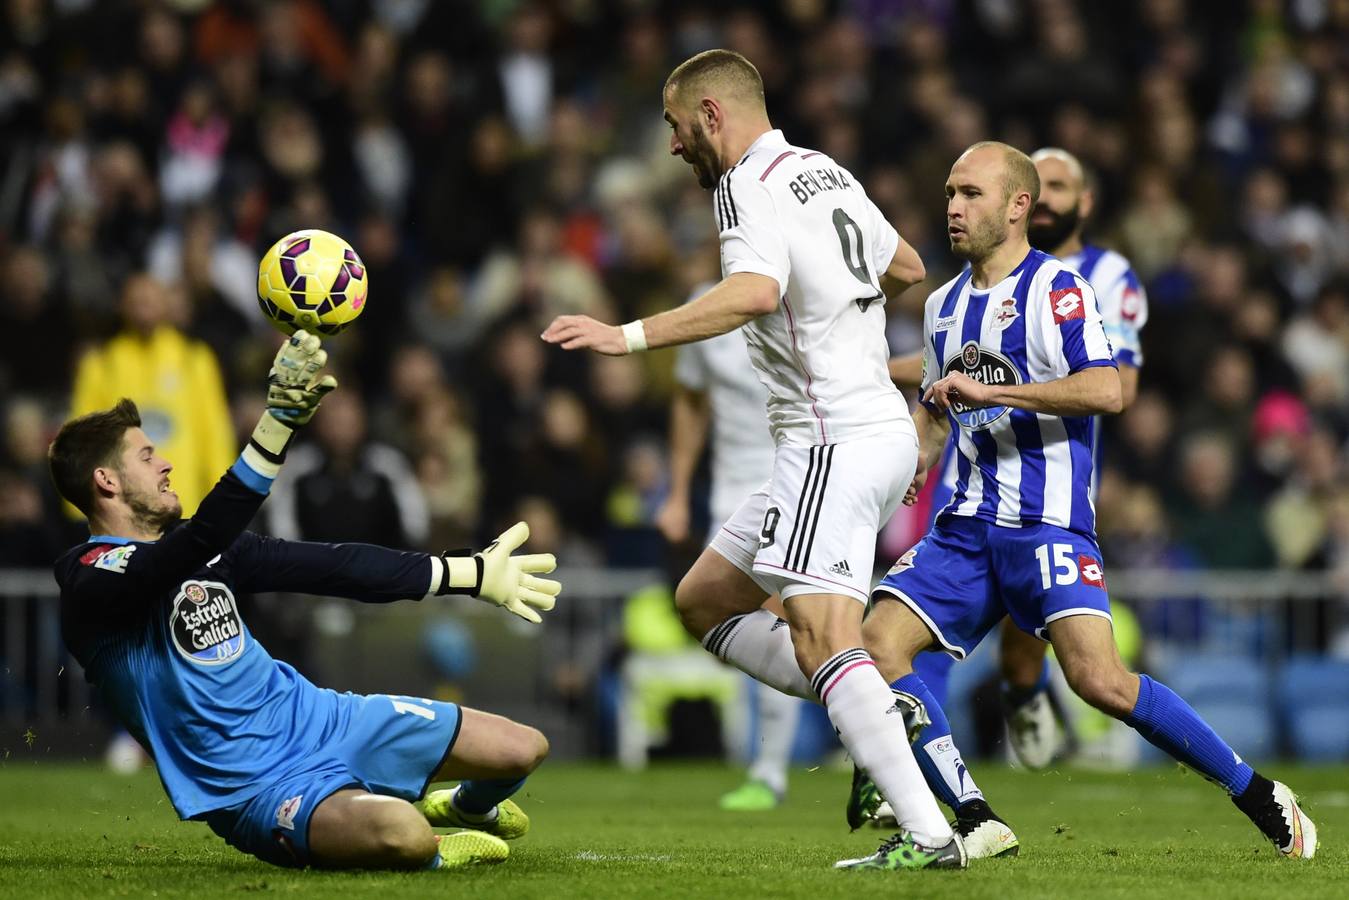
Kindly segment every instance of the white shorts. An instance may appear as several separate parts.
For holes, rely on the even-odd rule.
[[[877,534],[899,506],[916,470],[917,444],[915,436],[901,433],[820,446],[779,446],[770,483],[750,495],[715,535],[710,546],[751,578],[768,594],[778,593],[784,600],[796,595],[826,593],[849,595],[866,604],[870,594]]]

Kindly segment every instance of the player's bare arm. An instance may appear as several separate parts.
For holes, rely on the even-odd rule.
[[[1137,398],[1140,372],[1138,367],[1124,363],[1120,363],[1118,369],[1121,392],[1121,412],[1129,409]]]
[[[923,404],[920,410],[914,413],[914,422],[919,440],[918,463],[913,480],[905,495],[903,503],[911,507],[916,501],[918,493],[922,490],[930,471],[939,464],[943,451],[951,432],[950,421],[945,414],[936,413]]]
[[[889,267],[880,276],[880,287],[888,299],[892,300],[896,298],[910,287],[924,280],[926,273],[925,267],[917,251],[901,237]]]
[[[923,398],[944,412],[956,402],[975,407],[1006,406],[1057,416],[1113,415],[1119,413],[1123,407],[1119,373],[1112,365],[1091,367],[1052,381],[1014,385],[985,385],[962,373],[953,373],[933,384]]]
[[[888,370],[891,381],[898,387],[902,389],[915,389],[921,386],[923,355],[921,351],[910,354],[890,358],[888,362]]]
[[[707,440],[711,418],[711,408],[708,393],[677,385],[673,396],[670,417],[670,484],[668,496],[656,514],[655,522],[664,537],[673,544],[688,538],[690,515],[690,490],[694,473]]]
[[[759,317],[773,312],[779,303],[779,285],[775,278],[753,273],[736,273],[727,277],[702,296],[683,306],[622,326],[604,324],[587,316],[558,316],[541,335],[546,342],[561,345],[564,350],[591,349],[606,355],[623,355],[630,352],[686,344],[728,333]]]

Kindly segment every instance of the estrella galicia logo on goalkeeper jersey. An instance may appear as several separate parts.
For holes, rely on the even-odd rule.
[[[244,648],[244,631],[234,596],[227,586],[218,582],[193,580],[184,582],[174,600],[169,622],[173,641],[179,653],[192,662],[203,665],[219,665],[227,663],[240,656]]]
[[[969,341],[962,346],[960,352],[948,361],[943,372],[944,377],[958,371],[981,383],[990,385],[1021,384],[1021,374],[1008,358],[999,353],[982,347],[976,341]],[[1008,406],[972,407],[958,401],[952,404],[951,411],[954,417],[961,426],[972,431],[986,430],[1010,411]]]

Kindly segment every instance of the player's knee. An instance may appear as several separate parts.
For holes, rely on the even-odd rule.
[[[381,865],[393,868],[416,868],[427,863],[436,851],[436,840],[430,825],[423,816],[410,805],[381,804],[381,808],[372,813],[366,825],[368,839],[372,842],[376,857]]]
[[[905,654],[893,639],[894,635],[877,619],[870,617],[863,622],[862,633],[864,645],[887,680],[893,680],[911,669],[911,658],[905,658]]]
[[[720,612],[713,603],[709,602],[709,592],[707,583],[692,573],[681,580],[675,591],[675,606],[681,621],[687,631],[697,640],[701,641],[706,634],[730,616],[730,612],[724,613]]]
[[[549,743],[546,737],[538,730],[528,726],[517,726],[509,741],[502,751],[501,763],[508,775],[522,777],[531,773],[540,766],[549,753]]]

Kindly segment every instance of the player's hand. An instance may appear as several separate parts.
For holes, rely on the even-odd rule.
[[[918,456],[917,465],[914,477],[903,499],[903,504],[907,506],[913,506],[926,481],[929,472],[925,456],[920,449]]]
[[[656,513],[654,520],[656,526],[666,540],[673,545],[681,543],[688,538],[690,523],[689,502],[687,496],[671,494],[664,502]]]
[[[539,554],[511,555],[530,537],[527,523],[517,522],[486,548],[475,555],[482,563],[480,584],[477,595],[504,608],[516,615],[536,624],[541,622],[539,611],[551,610],[561,589],[560,583],[554,580],[536,577],[536,575],[550,573],[557,567],[553,554]]]
[[[324,396],[338,386],[334,376],[320,374],[328,359],[319,337],[298,329],[279,349],[269,373],[267,403],[269,412],[277,419],[293,427],[305,425],[314,415]]]
[[[961,372],[955,372],[933,383],[924,395],[924,401],[934,404],[940,412],[947,412],[953,404],[959,403],[967,407],[979,407],[992,405],[993,388],[983,384]]]
[[[563,315],[555,318],[541,336],[546,342],[560,345],[564,350],[590,349],[605,355],[614,356],[626,355],[629,351],[621,326],[604,324],[588,316],[580,315]]]

